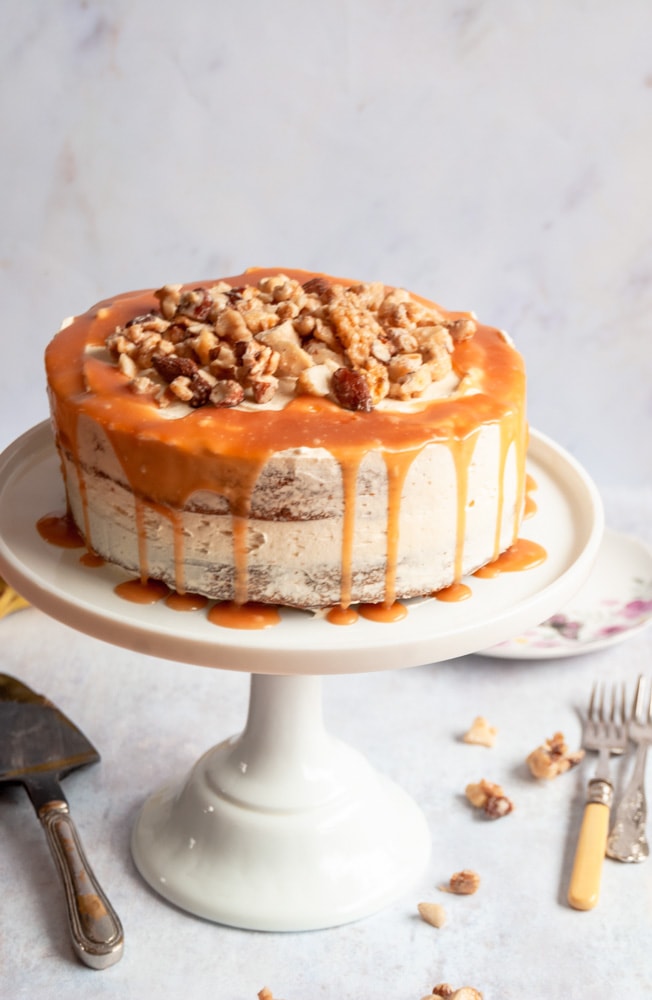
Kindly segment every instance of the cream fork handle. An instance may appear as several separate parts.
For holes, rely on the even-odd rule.
[[[594,908],[598,901],[608,832],[612,789],[609,782],[599,779],[593,779],[589,784],[589,798],[584,810],[568,892],[568,902],[574,909],[587,910]]]
[[[616,811],[614,825],[607,844],[607,855],[611,858],[624,862],[642,862],[649,856],[649,849],[645,831],[647,816],[645,789],[645,773],[646,759],[649,743],[641,740],[638,745],[632,775]]]

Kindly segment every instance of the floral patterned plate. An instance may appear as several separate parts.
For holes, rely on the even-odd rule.
[[[652,551],[637,539],[606,529],[592,574],[568,606],[539,625],[514,638],[482,651],[481,655],[493,657],[533,659],[558,658],[588,653],[622,641],[652,622]]]

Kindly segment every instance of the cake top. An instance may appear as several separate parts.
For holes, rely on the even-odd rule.
[[[328,398],[343,409],[368,412],[384,400],[408,401],[430,394],[437,385],[442,393],[455,387],[452,356],[455,345],[475,335],[477,324],[470,314],[450,314],[404,290],[388,287],[379,282],[347,284],[321,275],[271,273],[252,270],[242,276],[247,283],[233,284],[223,280],[211,286],[166,285],[154,293],[158,308],[132,318],[110,331],[104,343],[134,393],[151,396],[161,408],[179,400],[193,408],[208,406],[228,409],[245,403],[278,405],[298,395]]]
[[[464,445],[482,426],[512,415],[515,434],[519,429],[525,394],[524,361],[506,334],[477,322],[471,313],[446,311],[426,299],[379,284],[362,284],[305,271],[257,268],[225,279],[123,293],[106,300],[66,322],[47,347],[45,359],[51,408],[59,440],[74,451],[89,424],[104,430],[137,492],[150,496],[155,467],[158,480],[167,474],[166,449],[186,454],[190,476],[170,475],[157,494],[171,504],[196,489],[213,489],[213,465],[248,463],[253,478],[273,453],[299,448],[324,448],[340,460],[360,461],[371,450],[380,449],[389,457],[417,450],[436,440]],[[291,316],[304,297],[310,308]],[[313,330],[301,335],[301,319]],[[429,379],[420,395],[408,395]],[[299,367],[306,355],[312,363]]]

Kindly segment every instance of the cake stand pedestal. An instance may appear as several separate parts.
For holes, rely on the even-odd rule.
[[[233,926],[274,931],[315,929],[347,922],[374,912],[399,896],[421,873],[429,858],[431,835],[419,807],[397,786],[375,771],[360,753],[329,735],[322,724],[321,678],[313,676],[252,676],[248,719],[242,734],[219,745],[200,758],[182,788],[165,788],[145,803],[136,825],[132,842],[133,857],[142,875],[161,895],[194,914]]]
[[[259,631],[235,630],[212,626],[202,611],[182,615],[161,604],[145,607],[120,600],[113,588],[125,576],[109,565],[94,570],[80,564],[78,551],[53,548],[40,538],[35,524],[42,515],[65,508],[64,495],[49,426],[41,425],[23,436],[0,457],[0,572],[28,601],[64,623],[106,641],[155,656],[252,673],[249,713],[242,733],[217,745],[199,760],[181,787],[166,787],[146,800],[134,829],[133,857],[144,878],[158,893],[187,911],[225,924],[259,930],[308,930],[345,923],[376,911],[405,892],[427,864],[432,835],[419,808],[400,788],[375,771],[362,755],[328,734],[322,720],[321,675],[395,668],[430,663],[484,649],[545,620],[568,601],[589,576],[604,532],[602,506],[594,485],[573,458],[545,437],[532,433],[527,469],[537,482],[538,514],[524,525],[523,535],[545,546],[549,558],[534,569],[489,580],[472,579],[473,598],[456,606],[429,599],[409,601],[407,618],[387,625],[361,620],[342,628],[302,612],[282,610],[280,626]]]

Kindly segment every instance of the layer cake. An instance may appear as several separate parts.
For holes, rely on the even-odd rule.
[[[480,324],[472,314],[448,311],[415,294],[378,283],[362,283],[304,271],[255,268],[234,277],[117,296],[66,323],[47,348],[46,365],[52,419],[70,513],[90,550],[143,579],[159,579],[175,590],[243,604],[250,601],[311,608],[367,603],[390,605],[397,599],[432,594],[493,560],[516,540],[523,512],[527,437],[524,364],[506,333]]]

